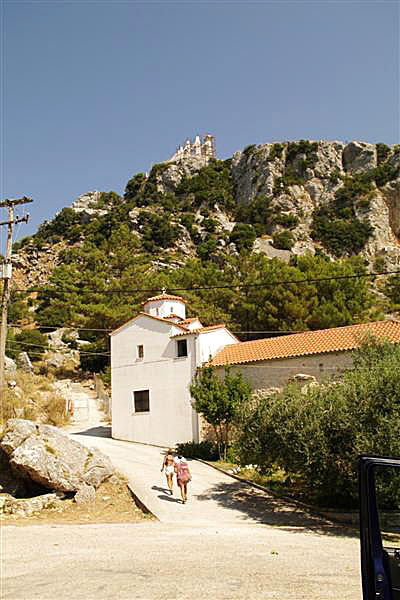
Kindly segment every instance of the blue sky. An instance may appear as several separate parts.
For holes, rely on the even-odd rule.
[[[399,2],[249,2],[167,2],[30,1],[6,1],[2,3],[3,48],[2,81],[2,199],[31,195],[35,202],[29,208],[31,223],[19,227],[18,238],[33,233],[39,224],[88,190],[115,191],[121,194],[130,177],[169,157],[184,139],[208,132],[215,134],[218,157],[225,158],[249,144],[301,139],[354,140],[392,144],[399,141]]]

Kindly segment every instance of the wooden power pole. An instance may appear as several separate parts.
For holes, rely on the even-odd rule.
[[[22,217],[14,218],[14,206],[32,202],[33,200],[24,196],[23,198],[14,200],[6,200],[0,203],[0,208],[4,207],[8,209],[8,221],[1,222],[0,226],[7,225],[8,229],[5,260],[1,266],[0,277],[3,282],[1,309],[0,338],[0,393],[3,389],[5,384],[5,353],[7,333],[7,321],[8,307],[11,289],[12,267],[11,257],[12,253],[12,237],[14,224],[28,221],[29,215]]]

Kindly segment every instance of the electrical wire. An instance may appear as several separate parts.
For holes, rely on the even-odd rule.
[[[9,349],[12,349],[13,345],[16,344],[26,346],[31,346],[46,349],[47,351],[62,354],[68,354],[71,352],[65,351],[63,352],[58,349],[53,349],[50,347],[45,345],[19,341],[13,340],[8,340],[7,344]],[[108,356],[111,354],[108,352],[90,352],[77,350],[80,354],[91,355],[101,355]]]
[[[277,286],[278,285],[287,285],[310,284],[338,280],[346,280],[362,278],[370,278],[400,274],[400,269],[393,271],[387,271],[368,273],[360,273],[352,275],[348,275],[332,276],[320,278],[291,280],[277,280],[267,281],[260,283],[241,283],[226,285],[203,286],[182,288],[182,287],[168,288],[169,292],[177,292],[204,291],[226,289],[242,289]],[[119,288],[106,290],[97,288],[83,288],[65,289],[54,287],[46,288],[42,287],[23,289],[13,289],[14,292],[31,294],[30,293],[38,292],[52,294],[74,294],[78,293],[119,294],[148,293],[159,293],[161,288],[131,288],[133,289]]]
[[[74,325],[44,325],[38,324],[37,327],[39,329],[53,329],[53,330],[62,328],[69,329],[73,329],[77,331],[92,331],[107,332],[111,332],[118,328],[118,325],[114,328],[95,328],[81,327]],[[304,330],[247,330],[236,331],[232,330],[232,333],[237,334],[283,334],[304,333]],[[12,328],[23,329],[23,326],[19,324],[8,324],[8,327]],[[197,317],[201,320],[202,317]]]
[[[98,331],[107,332],[115,330],[112,328],[107,329],[103,328],[95,328],[79,327],[75,325],[65,325],[67,324],[59,325],[44,325],[38,324],[37,327],[39,329],[61,329],[59,328],[73,329],[77,331]],[[20,329],[24,327],[19,324],[8,324],[8,327],[16,328]]]

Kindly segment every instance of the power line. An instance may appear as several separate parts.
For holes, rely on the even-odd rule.
[[[93,328],[81,327],[74,325],[64,325],[66,324],[58,325],[45,325],[37,324],[36,328],[41,329],[58,329],[62,328],[69,329],[73,329],[77,331],[103,331],[107,332],[115,330],[112,328],[104,329],[106,328]],[[23,325],[19,324],[9,324],[9,327],[20,328],[18,329],[23,329]]]
[[[118,325],[112,328],[95,328],[81,327],[74,325],[68,325],[64,324],[56,325],[45,325],[37,324],[37,329],[59,329],[63,328],[68,329],[72,329],[78,331],[89,331],[110,332],[114,331],[114,329],[118,328]],[[267,334],[272,333],[281,334],[304,333],[304,330],[242,330],[238,331],[232,330],[232,333],[237,334]],[[25,327],[20,324],[10,324],[7,326],[15,328],[22,329]],[[202,316],[196,318],[202,319]]]
[[[254,368],[287,370],[287,369],[300,371],[298,370],[315,370],[319,368],[314,365],[306,366],[280,366],[261,364],[263,365],[257,365],[246,363],[234,363],[225,366],[234,368],[243,366],[247,368]],[[144,364],[142,363],[138,363],[128,363],[111,367],[111,371],[112,370],[133,366],[139,366]],[[324,366],[323,371],[330,370],[336,371],[341,369],[341,367],[331,366]],[[162,360],[158,361],[151,361],[156,363],[159,362],[170,362],[167,360]],[[217,367],[223,368],[223,366],[217,366]]]
[[[168,288],[168,292],[203,291],[223,289],[242,289],[277,286],[278,285],[289,285],[308,284],[338,280],[345,280],[363,278],[371,278],[381,276],[386,276],[400,274],[400,270],[395,271],[385,271],[377,273],[360,273],[352,275],[348,275],[332,276],[320,278],[292,280],[277,280],[267,281],[260,283],[242,283],[223,285],[189,287],[185,288],[181,287]],[[84,293],[113,294],[152,293],[160,293],[160,288],[135,288],[129,289],[125,288],[115,289],[83,288],[77,287],[73,289],[52,288],[48,288],[44,287],[21,289],[13,289],[14,292],[31,294],[35,292],[53,294]]]
[[[12,340],[8,340],[7,345],[8,349],[10,350],[14,344],[42,348],[49,352],[53,352],[57,354],[68,354],[71,352],[63,351],[58,349],[54,349],[50,347],[43,344],[35,344],[27,342]],[[93,355],[101,355],[108,356],[111,354],[108,352],[92,352],[82,351],[77,349],[76,351],[80,354]]]

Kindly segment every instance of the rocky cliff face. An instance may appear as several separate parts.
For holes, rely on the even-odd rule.
[[[377,268],[394,269],[400,267],[400,148],[356,142],[308,142],[303,141],[255,145],[235,153],[231,160],[222,163],[229,166],[229,190],[234,208],[216,198],[214,205],[206,209],[217,224],[217,230],[213,235],[220,237],[219,244],[227,253],[237,251],[228,238],[236,222],[244,222],[255,228],[257,236],[252,250],[288,261],[292,254],[299,255],[322,250],[333,258],[361,253],[371,271]],[[181,252],[187,256],[195,253],[198,240],[205,239],[204,214],[196,192],[196,185],[191,189],[186,183],[211,168],[214,163],[195,156],[173,160],[159,165],[147,176],[139,176],[142,193],[141,200],[133,204],[128,212],[131,231],[140,239],[142,232],[140,222],[142,210],[164,215],[165,219],[180,229],[180,234],[173,243],[175,252]],[[65,241],[35,247],[34,239],[15,258],[17,273],[21,284],[45,283],[46,278],[58,261],[58,255],[65,247]],[[70,207],[82,225],[104,216],[119,203],[128,203],[127,193],[124,200],[111,193],[90,192],[79,197]],[[197,240],[180,216],[179,210],[191,212],[197,233]],[[158,194],[170,200],[177,208],[171,213],[155,198]],[[286,245],[276,242],[282,232],[286,237]],[[241,207],[250,208],[245,219],[240,211]],[[185,194],[186,207],[181,209],[179,203]]]
[[[292,173],[298,174],[302,171],[297,183],[287,185],[285,181],[285,171],[287,174],[289,144],[268,144],[257,146],[248,151],[237,152],[232,159],[232,173],[236,186],[236,202],[247,204],[261,195],[273,198],[272,211],[297,216],[298,224],[292,231],[295,243],[291,250],[296,254],[302,254],[307,251],[314,253],[322,244],[311,237],[313,216],[318,208],[334,203],[336,192],[343,187],[345,178],[357,175],[367,174],[377,167],[377,145],[355,142],[347,144],[340,142],[319,142],[313,151],[314,157],[307,167],[307,156],[304,152],[296,155],[292,163]],[[372,234],[361,253],[371,265],[379,256],[383,259],[387,268],[393,268],[400,265],[400,177],[398,172],[397,177],[380,187],[372,182],[367,203],[355,204],[355,216],[359,219],[368,222],[372,228]],[[387,164],[400,171],[400,152],[394,152]],[[276,224],[270,227],[271,234],[281,227]],[[364,199],[362,194],[357,200]],[[279,145],[278,156],[276,150]]]

